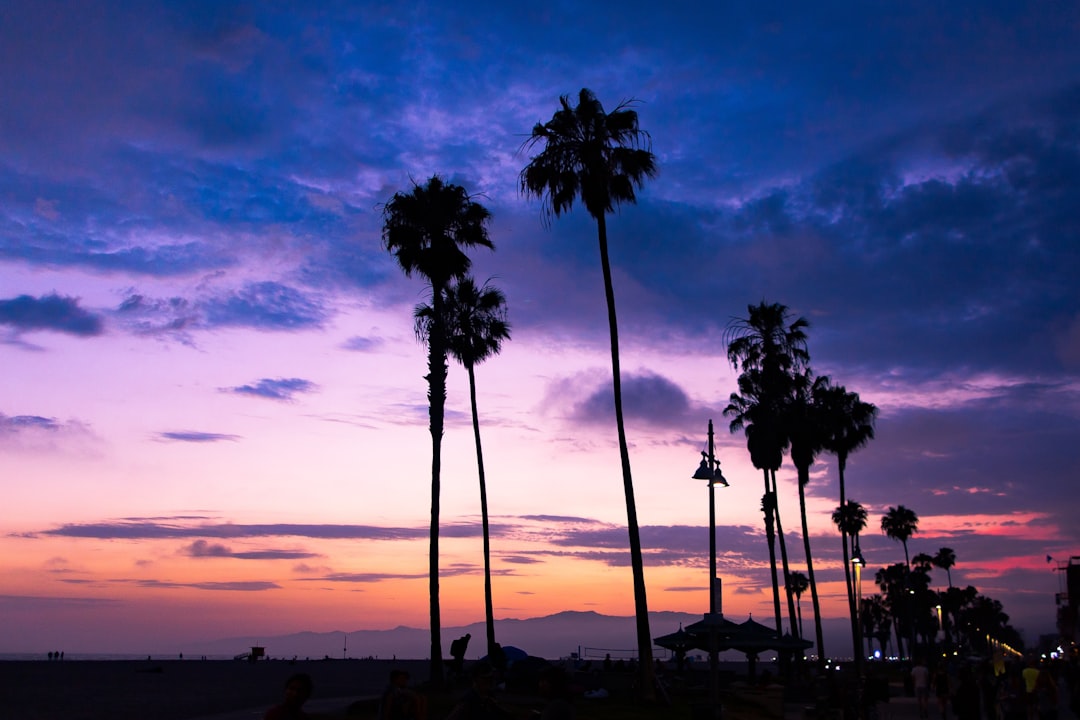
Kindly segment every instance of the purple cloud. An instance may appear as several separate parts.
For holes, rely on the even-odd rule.
[[[225,389],[226,392],[284,401],[291,401],[298,394],[311,392],[317,389],[317,385],[311,381],[299,378],[281,378],[273,379],[265,378],[259,380],[254,384],[243,385]]]
[[[10,326],[18,331],[33,331],[46,330],[84,337],[100,336],[103,331],[103,323],[101,317],[80,308],[78,298],[63,297],[54,293],[38,298],[27,295],[21,295],[11,299],[0,300],[0,324]]]

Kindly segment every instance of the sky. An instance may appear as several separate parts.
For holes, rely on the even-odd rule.
[[[474,251],[473,274],[505,291],[513,338],[475,372],[490,507],[495,616],[533,618],[565,610],[633,614],[625,510],[611,398],[609,339],[595,224],[583,208],[545,224],[540,204],[518,193],[530,128],[551,118],[561,96],[590,87],[608,110],[630,100],[651,140],[660,172],[608,221],[620,336],[625,408],[650,610],[707,611],[708,493],[692,476],[714,421],[717,455],[732,486],[716,491],[717,539],[727,618],[772,618],[761,507],[762,479],[722,413],[737,377],[725,358],[725,329],[757,302],[781,302],[807,321],[812,367],[880,408],[875,440],[848,460],[847,493],[871,512],[861,545],[871,570],[903,560],[903,548],[878,532],[882,513],[902,503],[921,518],[910,553],[955,549],[952,580],[997,599],[1029,641],[1053,629],[1059,563],[1079,553],[1080,317],[1080,5],[1064,2],[620,3],[543,3],[70,2],[14,0],[0,7],[0,415],[0,651],[156,651],[197,639],[290,632],[426,627],[431,442],[427,424],[426,351],[413,334],[412,313],[430,289],[402,273],[381,242],[383,203],[438,173],[490,209],[493,250]],[[451,364],[443,445],[441,595],[443,626],[483,619],[479,494],[466,372]],[[823,454],[812,468],[807,517],[825,617],[844,613],[840,539],[828,517],[838,503],[835,458]],[[801,549],[794,469],[787,461],[780,475],[782,519],[792,547]]]

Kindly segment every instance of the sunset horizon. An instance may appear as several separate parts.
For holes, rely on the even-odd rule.
[[[605,219],[619,329],[622,398],[649,610],[697,614],[709,611],[709,521],[707,484],[692,477],[715,425],[716,457],[730,486],[715,488],[717,566],[726,617],[775,617],[761,477],[727,408],[741,372],[727,358],[733,328],[759,304],[778,303],[807,322],[808,367],[877,406],[874,438],[847,458],[845,496],[865,506],[863,598],[878,592],[874,572],[918,555],[954,550],[955,566],[929,569],[930,590],[970,587],[998,602],[1029,646],[1053,632],[1064,564],[1080,555],[1080,499],[1074,447],[1080,435],[1080,73],[1080,8],[977,3],[759,8],[636,7],[612,19],[598,4],[569,9],[375,4],[314,10],[301,3],[102,6],[17,2],[0,13],[0,347],[7,378],[0,404],[0,653],[130,651],[206,638],[428,627],[431,466],[427,347],[413,317],[432,289],[386,250],[387,203],[438,176],[490,211],[491,248],[468,248],[472,277],[504,292],[511,337],[474,370],[489,512],[495,618],[540,618],[566,610],[635,615],[628,522],[615,420],[608,318],[595,221],[581,201],[557,218],[521,190],[532,130],[587,87],[609,112],[628,102],[646,133],[658,170]],[[450,357],[441,463],[439,588],[442,627],[484,622],[482,526],[468,374]],[[836,455],[818,452],[804,492],[822,619],[848,615],[841,537],[831,516],[840,502]],[[796,470],[787,454],[776,478],[791,570],[806,572]],[[881,532],[881,517],[900,504],[918,514],[906,548]],[[810,591],[800,599],[806,637],[813,639]]]

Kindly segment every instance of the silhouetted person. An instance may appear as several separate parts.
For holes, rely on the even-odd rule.
[[[286,682],[284,699],[282,703],[268,710],[264,716],[264,720],[305,720],[309,716],[301,709],[305,702],[311,697],[313,690],[313,683],[311,677],[305,673],[299,673],[291,676]]]
[[[462,698],[447,716],[446,720],[508,720],[514,717],[512,713],[498,704],[494,699],[495,679],[495,670],[488,662],[478,662],[472,669],[472,681],[471,685]]]
[[[570,697],[566,675],[562,668],[555,666],[548,666],[541,672],[538,682],[539,693],[547,699],[547,703],[538,716],[538,720],[574,720],[575,716],[574,708],[570,701]]]
[[[915,696],[917,700],[919,718],[928,718],[929,688],[930,690],[930,675],[929,670],[922,659],[920,657],[910,672],[910,678]]]
[[[979,688],[971,668],[965,665],[959,671],[957,686],[952,701],[953,709],[958,720],[979,720],[981,715],[980,708],[981,701]]]
[[[455,674],[459,674],[462,672],[464,660],[467,650],[468,644],[471,638],[471,634],[467,633],[465,635],[451,642],[450,652],[452,659],[450,665],[451,671]]]
[[[408,687],[410,674],[405,670],[395,669],[390,672],[389,683],[381,698],[378,714],[378,720],[425,720],[427,714],[425,698]]]

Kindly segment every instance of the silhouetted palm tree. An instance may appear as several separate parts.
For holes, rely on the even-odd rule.
[[[736,370],[743,369],[738,381],[739,393],[733,393],[724,414],[732,417],[730,428],[733,433],[744,429],[752,462],[763,470],[768,507],[772,510],[775,538],[779,540],[783,570],[785,578],[790,569],[776,492],[776,474],[789,443],[782,426],[783,407],[789,397],[792,375],[802,369],[809,361],[805,331],[809,323],[803,318],[791,320],[786,305],[762,302],[757,305],[749,305],[747,317],[734,319],[725,330],[728,360]],[[781,633],[777,573],[773,546],[774,538],[767,518],[766,533],[769,542],[777,631]],[[784,585],[793,636],[799,636],[794,598]]]
[[[792,572],[788,577],[787,585],[795,597],[798,617],[799,635],[803,637],[803,626],[801,614],[801,596],[809,587],[809,581],[806,575],[799,572]]]
[[[510,325],[506,318],[505,296],[502,292],[486,283],[479,289],[472,277],[465,277],[446,288],[444,309],[448,351],[468,372],[472,417],[477,458],[482,519],[486,629],[488,656],[494,657],[496,650],[491,575],[489,522],[486,484],[476,395],[475,366],[501,351],[502,342],[510,338]],[[421,304],[416,311],[418,332],[429,327],[433,317],[433,307]]]
[[[422,186],[414,183],[411,192],[398,192],[384,205],[382,238],[386,248],[395,257],[407,277],[415,273],[427,280],[431,289],[432,321],[427,331],[429,424],[432,441],[430,537],[429,544],[429,590],[431,637],[430,680],[437,686],[442,684],[443,674],[439,596],[439,531],[441,452],[446,398],[447,350],[443,306],[445,290],[450,281],[467,275],[471,262],[464,249],[479,246],[493,248],[486,229],[491,215],[488,210],[471,199],[462,187],[445,183],[436,174]]]
[[[852,569],[849,557],[853,558],[855,550],[858,544],[858,536],[866,526],[868,519],[868,512],[861,504],[855,501],[848,499],[834,510],[831,518],[840,531],[844,542],[844,557],[845,571],[851,614],[854,654],[856,669],[861,666],[861,629],[858,618],[858,600],[854,581],[851,575]]]
[[[908,552],[907,542],[918,530],[918,517],[916,513],[902,505],[890,507],[881,520],[881,529],[884,534],[891,539],[899,542],[903,545],[905,556],[905,563],[910,570],[910,560]]]
[[[804,548],[813,607],[815,614],[815,634],[819,667],[824,667],[826,655],[823,645],[823,625],[813,563],[806,505],[805,488],[810,479],[810,469],[817,455],[823,447],[824,429],[819,395],[829,388],[829,377],[815,377],[810,369],[805,369],[793,377],[792,394],[785,408],[782,421],[791,442],[790,457],[797,470],[800,513]]]
[[[542,148],[520,173],[520,189],[523,194],[540,198],[548,215],[557,217],[571,209],[578,198],[596,222],[610,333],[614,403],[627,516],[633,580],[639,665],[642,673],[641,691],[647,700],[655,697],[653,662],[642,554],[629,455],[623,416],[617,319],[607,237],[606,216],[622,203],[636,203],[635,188],[641,188],[646,178],[655,176],[657,169],[648,134],[639,128],[638,117],[630,102],[623,102],[610,112],[605,112],[601,103],[591,91],[583,88],[579,93],[577,106],[572,106],[568,95],[560,98],[560,107],[548,122],[536,124],[522,149]]]
[[[951,567],[955,566],[956,560],[955,552],[950,548],[946,547],[942,547],[933,557],[932,561],[933,565],[946,571],[949,589],[953,587],[951,580]]]
[[[838,464],[839,503],[842,509],[846,504],[845,473],[848,458],[851,453],[865,446],[874,436],[874,424],[878,410],[873,404],[862,402],[857,393],[849,392],[843,386],[835,385],[822,392],[820,398],[825,426],[824,449],[836,455]],[[853,636],[857,640],[857,608],[851,573],[849,550],[849,537],[844,524],[838,523],[842,539],[844,569]]]

